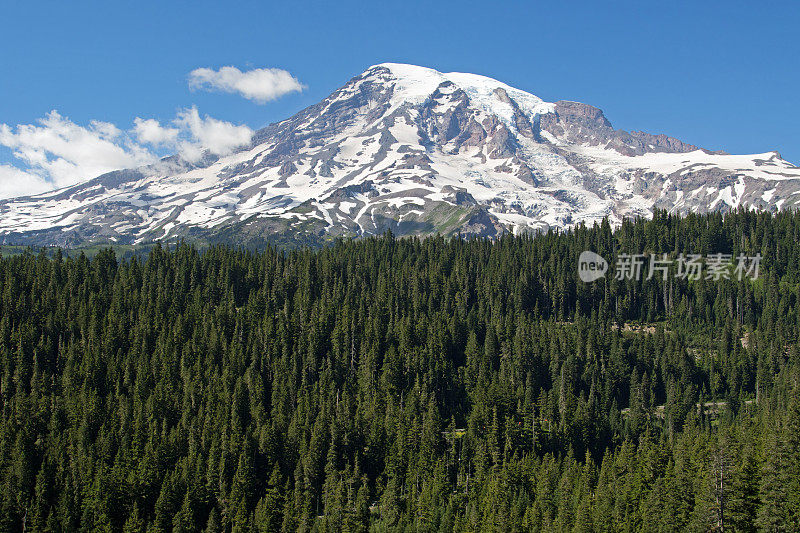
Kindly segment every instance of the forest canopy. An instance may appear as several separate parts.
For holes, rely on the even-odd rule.
[[[371,237],[314,250],[268,248],[256,251],[219,246],[200,251],[187,244],[154,246],[147,256],[119,259],[111,248],[92,256],[29,252],[0,259],[0,531],[566,531],[799,530],[800,521],[800,214],[741,212],[680,217],[657,211],[651,220],[626,221],[615,231],[607,222],[566,232],[484,239]],[[578,256],[588,249],[610,260],[624,253],[761,255],[759,278],[704,279],[614,279],[613,273],[589,284],[578,279]]]

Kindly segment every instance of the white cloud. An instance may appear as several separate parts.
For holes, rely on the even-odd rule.
[[[189,160],[198,160],[204,149],[216,155],[225,155],[250,142],[254,131],[243,125],[238,126],[231,123],[212,118],[207,115],[201,118],[196,107],[180,111],[174,123],[188,134],[189,139],[179,140],[177,146],[182,155]]]
[[[196,161],[207,151],[215,155],[223,156],[250,142],[253,132],[249,127],[230,123],[207,116],[201,117],[196,107],[179,111],[168,127],[156,120],[136,118],[132,129],[127,133],[109,122],[93,121],[84,127],[53,111],[35,124],[11,126],[0,123],[0,146],[9,147],[20,165],[0,165],[0,198],[34,194],[79,183],[114,170],[136,167],[155,162],[167,151],[176,151],[189,161]]]
[[[174,144],[181,130],[175,128],[163,127],[160,122],[154,119],[142,119],[137,116],[134,120],[134,126],[133,131],[140,143],[156,145],[169,145]]]
[[[106,122],[92,121],[87,128],[80,126],[52,110],[47,116],[39,120],[37,125],[18,125],[15,129],[5,124],[0,124],[0,144],[10,148],[15,156],[29,167],[33,173],[44,177],[57,188],[69,185],[117,169],[137,166],[154,161],[154,155],[145,148],[133,142],[114,125]]]
[[[295,77],[285,70],[274,68],[265,68],[242,71],[232,66],[225,66],[217,70],[206,68],[199,68],[192,71],[189,75],[189,84],[192,88],[208,90],[217,90],[229,93],[238,93],[248,99],[261,103],[265,103],[292,92],[301,92],[305,87]]]
[[[32,173],[23,171],[10,165],[0,164],[0,199],[8,198],[25,195],[30,195],[45,192],[52,189],[52,185],[39,175]]]
[[[175,150],[187,160],[194,161],[200,159],[205,151],[220,156],[227,155],[236,149],[249,143],[254,131],[245,125],[237,125],[208,116],[201,117],[195,106],[179,111],[175,119],[171,123],[174,127],[163,126],[158,120],[137,118],[134,121],[134,127],[132,131],[140,142]]]

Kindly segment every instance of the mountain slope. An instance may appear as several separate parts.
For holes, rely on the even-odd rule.
[[[398,234],[456,233],[485,235],[569,227],[581,221],[591,223],[607,216],[616,223],[629,216],[648,216],[653,208],[703,212],[742,206],[773,210],[794,207],[800,200],[800,169],[781,158],[778,152],[741,156],[713,153],[666,136],[615,130],[599,109],[581,103],[561,101],[552,103],[484,76],[441,72],[411,65],[385,64],[373,66],[319,103],[256,133],[249,148],[225,157],[192,164],[175,157],[144,168],[113,172],[63,190],[0,202],[0,243],[71,246],[92,243],[133,243],[182,238],[255,244],[267,241],[320,242],[333,237],[373,234],[390,229]]]

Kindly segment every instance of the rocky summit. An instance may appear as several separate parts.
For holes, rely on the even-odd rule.
[[[549,102],[485,76],[441,72],[417,66],[385,63],[371,67],[320,102],[256,133],[248,147],[223,158],[209,156],[193,163],[175,155],[150,166],[112,172],[71,187],[44,194],[0,201],[0,244],[77,246],[91,244],[131,244],[181,239],[254,245],[266,243],[319,244],[334,238],[379,234],[389,229],[397,235],[495,235],[568,228],[582,222],[590,224],[606,217],[615,225],[626,217],[649,216],[654,208],[678,212],[709,212],[742,207],[775,211],[794,207],[800,202],[800,169],[774,153],[734,155],[706,150],[667,136],[617,130],[597,107],[570,101]]]

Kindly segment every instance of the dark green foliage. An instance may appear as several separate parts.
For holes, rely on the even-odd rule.
[[[266,249],[258,253],[228,248],[152,247],[146,260],[135,256],[120,262],[110,249],[88,257],[25,253],[0,259],[0,531],[369,531],[574,531],[797,530],[800,526],[800,215],[739,213],[678,218],[659,212],[652,221],[626,222],[614,233],[607,223],[566,233],[487,240],[374,238],[338,243],[319,251]],[[587,248],[613,259],[617,253],[761,253],[763,261],[759,280],[602,280],[586,285],[577,279],[577,256]]]

